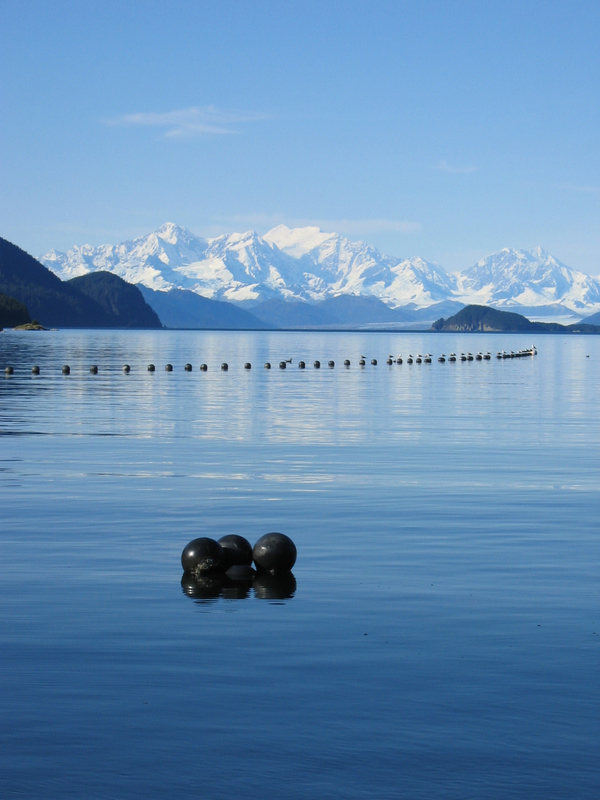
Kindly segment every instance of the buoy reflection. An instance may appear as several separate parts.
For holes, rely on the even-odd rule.
[[[240,600],[249,599],[253,593],[256,599],[275,601],[285,600],[293,598],[296,592],[297,584],[294,574],[290,572],[274,575],[264,572],[258,572],[252,569],[237,571],[233,568],[227,572],[196,577],[189,573],[183,573],[181,580],[182,592],[198,604],[209,604],[220,600]]]

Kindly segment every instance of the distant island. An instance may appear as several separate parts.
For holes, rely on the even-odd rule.
[[[488,332],[521,333],[533,332],[546,333],[600,333],[600,325],[596,325],[582,322],[569,325],[562,325],[558,323],[550,323],[534,322],[517,313],[501,311],[490,307],[478,305],[468,305],[452,316],[446,319],[442,318],[433,323],[432,330],[439,332]]]

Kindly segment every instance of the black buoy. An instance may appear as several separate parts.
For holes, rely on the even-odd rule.
[[[371,361],[371,365],[377,365],[377,359],[372,359]]]
[[[272,574],[276,574],[290,571],[296,562],[297,550],[293,541],[287,535],[277,532],[271,532],[262,536],[255,544],[252,553],[253,559],[258,569]]]
[[[281,361],[280,363],[279,361],[279,368],[282,369],[286,369],[286,363],[285,361]]]
[[[126,364],[124,366],[123,364],[122,371],[125,373],[129,373],[130,371],[130,365]]]
[[[185,572],[197,575],[204,575],[223,571],[227,566],[227,559],[222,547],[218,542],[208,537],[200,537],[189,542],[183,550],[181,557],[181,563]]]
[[[298,366],[301,369],[305,369],[306,364],[305,363],[304,361],[299,361]]]
[[[350,366],[351,364],[350,360],[346,359],[345,361],[344,359],[344,366]]]
[[[314,362],[314,368],[319,369],[321,365],[319,360],[318,362],[318,360]]]
[[[173,368],[172,364],[169,363],[165,365],[165,371],[170,372],[174,369]]]
[[[366,362],[365,359],[361,358],[359,361],[359,365],[361,366],[365,366]]]
[[[186,371],[191,372],[193,368],[191,363],[186,363],[184,369]]]
[[[40,370],[39,366],[36,365],[32,367],[32,374],[34,375],[38,375],[40,374]]]
[[[264,368],[270,370],[271,368],[271,364],[268,362],[267,361],[264,365]]]
[[[396,359],[396,363],[399,365],[401,365],[403,364],[403,360],[401,356],[400,356]]]
[[[388,365],[392,365],[394,363],[392,358],[388,358],[386,362]]]
[[[221,365],[221,370],[226,371],[228,370],[228,364],[225,362],[224,361]]]
[[[7,366],[5,369],[5,375],[12,375],[14,371],[12,366]]]
[[[333,360],[329,360],[328,362],[328,366],[329,368],[333,368],[335,366],[335,362]]]
[[[251,364],[250,362],[246,362],[244,365],[244,369],[249,370],[251,369]]]
[[[91,365],[90,368],[90,374],[98,374],[98,366],[96,365]]]
[[[200,370],[203,371],[207,371],[207,365],[204,363],[200,365]]]
[[[252,564],[252,546],[248,540],[241,536],[236,534],[230,534],[221,537],[218,541],[226,556],[227,568],[234,566],[248,566]]]
[[[153,364],[149,364],[147,368],[147,371],[152,372],[156,371],[155,370],[155,365]]]
[[[65,375],[69,375],[70,373],[70,369],[69,365],[63,365],[62,370],[62,374]]]

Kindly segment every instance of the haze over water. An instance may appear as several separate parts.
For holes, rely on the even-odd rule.
[[[15,375],[0,378],[0,492],[4,513],[0,539],[0,672],[1,678],[0,793],[7,797],[162,798],[192,791],[207,798],[265,795],[275,798],[596,798],[600,789],[597,761],[600,729],[600,636],[598,566],[600,340],[596,337],[542,336],[536,357],[497,361],[495,351],[527,348],[533,341],[520,336],[381,333],[293,333],[56,331],[0,334],[0,368],[11,363]],[[181,550],[194,537],[244,534],[252,543],[272,529],[291,535],[299,551],[293,579],[285,585],[182,587]],[[491,361],[439,364],[438,354],[491,351]],[[386,357],[430,352],[433,364],[386,365]]]

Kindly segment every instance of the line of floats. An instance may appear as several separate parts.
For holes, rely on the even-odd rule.
[[[453,352],[448,355],[442,354],[436,360],[441,363],[449,362],[488,361],[493,357],[489,352],[484,353],[478,352],[475,356],[469,352],[458,355]],[[405,358],[401,355],[396,357],[389,355],[386,361],[387,365],[398,364],[411,364],[432,363],[433,357],[429,352],[425,355],[418,354],[414,357],[411,353]],[[495,357],[500,360],[535,356],[538,352],[534,345],[527,349],[518,351],[499,351]],[[283,370],[293,363],[291,358],[279,362],[279,368]],[[62,365],[62,375],[69,375],[71,371],[70,365]],[[88,371],[94,375],[99,373],[98,365],[92,364]],[[13,366],[6,366],[4,375],[9,376],[14,374]],[[41,371],[38,365],[32,367],[31,371],[32,375],[39,375]],[[128,374],[131,370],[130,364],[124,364],[121,371]],[[230,365],[224,361],[219,368],[223,371],[228,371]],[[187,372],[193,371],[192,363],[186,363],[183,369]],[[298,363],[298,369],[305,369],[307,363],[301,359]],[[359,366],[364,367],[366,363],[366,356],[360,356]],[[200,371],[206,372],[209,368],[205,362],[199,366]],[[313,362],[313,368],[320,369],[322,365],[318,359]],[[146,367],[148,372],[155,372],[156,368],[154,364],[150,364]],[[165,366],[165,371],[173,372],[173,365],[168,362]],[[330,360],[326,363],[329,368],[335,368],[335,361]],[[346,367],[351,367],[351,361],[346,358],[342,364]],[[266,362],[263,367],[269,371],[272,367],[271,362]],[[249,370],[253,367],[250,362],[245,362],[244,369]],[[374,367],[379,363],[374,357],[370,362]]]

